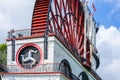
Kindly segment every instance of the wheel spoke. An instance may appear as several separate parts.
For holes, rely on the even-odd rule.
[[[84,36],[85,38],[84,33],[84,13],[85,15],[84,10],[82,4],[79,0],[53,0],[53,1],[51,5],[51,10],[49,14],[50,14],[50,18],[54,19],[52,20],[49,19],[50,27],[49,25],[50,29],[49,27],[50,30],[48,31],[53,32],[59,37],[60,37],[60,38],[64,45],[65,45],[69,48],[73,50],[77,50],[78,54],[80,54],[82,57],[84,53]],[[88,53],[90,50],[88,46],[87,48],[87,52],[85,53]],[[91,56],[87,54],[87,59],[88,58]],[[86,43],[88,42],[87,40]]]

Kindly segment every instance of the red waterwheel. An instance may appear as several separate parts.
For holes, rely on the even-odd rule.
[[[84,32],[84,21],[85,14],[84,9],[80,0],[36,0],[36,2],[33,15],[32,24],[32,35],[41,34],[45,34],[46,29],[48,32],[48,34],[55,34],[58,39],[73,53],[79,53],[82,58],[84,54]],[[91,52],[89,50],[89,45],[87,46],[86,44],[87,49],[86,51],[86,56],[89,63],[90,59],[90,54],[87,54],[87,53]],[[85,42],[88,43],[88,41]]]
[[[32,22],[32,29],[31,34],[34,35],[39,35],[37,34],[41,35],[45,35],[44,34],[46,30],[47,21],[48,9],[48,5],[49,7],[50,0],[36,0],[36,2],[34,8]]]
[[[66,41],[62,41],[62,42],[66,42],[67,41],[71,46],[78,51],[79,54],[83,55],[84,45],[83,46],[84,41],[83,43],[84,39],[84,12],[81,2],[78,0],[56,0],[52,1],[49,15],[50,19],[49,17],[49,29],[50,33],[55,33],[59,39],[60,38],[62,40],[64,40],[65,38]]]

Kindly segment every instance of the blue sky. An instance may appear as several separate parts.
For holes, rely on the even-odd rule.
[[[95,19],[101,24],[105,26],[107,28],[111,26],[111,25],[114,26],[118,27],[119,29],[120,25],[120,22],[119,24],[120,20],[120,4],[119,6],[120,0],[95,0],[94,3],[96,7],[97,11],[95,15]]]
[[[90,2],[89,7],[92,2],[96,5],[95,6],[97,11],[94,16],[97,22],[99,22],[100,26],[99,25],[99,30],[97,34],[97,46],[98,52],[99,50],[101,64],[98,70],[97,71],[99,75],[100,73],[100,77],[101,76],[103,80],[120,80],[119,71],[120,73],[119,65],[120,67],[120,42],[119,44],[120,38],[120,4],[119,6],[120,0],[87,0]]]
[[[100,26],[99,25],[99,30],[96,37],[97,39],[97,46],[98,52],[99,50],[101,64],[98,70],[97,69],[98,74],[102,77],[103,80],[120,80],[120,75],[119,77],[120,70],[119,65],[120,67],[120,4],[119,6],[120,0],[88,0],[88,4],[89,4],[91,11],[92,9],[91,3],[92,4],[93,2],[95,6],[97,11],[96,12],[94,16],[96,21],[99,22]],[[15,29],[19,29],[30,28],[32,15],[33,8],[35,0],[0,0],[0,43],[4,43],[6,38],[7,38],[7,31],[14,28]]]

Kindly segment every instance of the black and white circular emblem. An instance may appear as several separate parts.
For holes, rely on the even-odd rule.
[[[23,68],[30,69],[31,69],[38,65],[40,61],[40,55],[41,57],[39,49],[35,48],[37,47],[31,46],[27,46],[25,47],[19,51],[18,57],[18,61],[19,65],[23,67]]]

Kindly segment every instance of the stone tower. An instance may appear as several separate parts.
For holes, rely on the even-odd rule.
[[[7,41],[7,72],[2,73],[2,80],[101,80],[101,78],[97,75],[96,70],[99,66],[100,63],[96,47],[96,41],[95,37],[98,29],[97,26],[98,26],[87,5],[85,1],[86,0],[36,0],[34,8],[31,26],[31,29],[16,30],[12,30],[8,32],[9,35]]]

